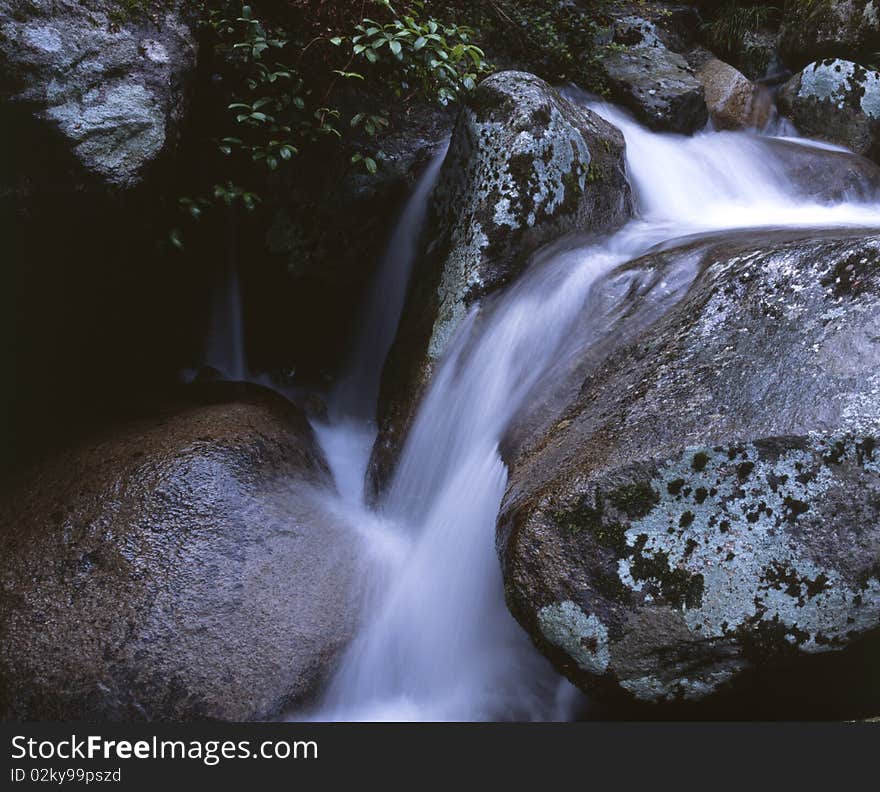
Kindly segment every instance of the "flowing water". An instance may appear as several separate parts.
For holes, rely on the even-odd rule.
[[[404,304],[413,264],[416,258],[432,191],[447,151],[447,144],[443,144],[419,180],[396,225],[383,257],[364,312],[360,319],[351,357],[346,371],[339,379],[329,397],[327,407],[327,422],[314,422],[314,427],[333,473],[339,493],[348,502],[359,505],[363,500],[364,481],[370,455],[376,436],[376,410],[383,364],[394,339]]]
[[[866,184],[858,184],[833,201],[818,198],[824,185],[793,179],[790,155],[817,150],[807,141],[774,139],[749,133],[703,133],[691,138],[648,132],[614,107],[594,103],[591,107],[623,130],[627,144],[627,166],[639,216],[614,235],[579,245],[569,242],[539,254],[528,272],[499,298],[472,310],[452,340],[420,406],[392,480],[379,506],[371,511],[363,502],[363,478],[375,433],[375,413],[380,371],[398,321],[440,158],[433,163],[417,187],[389,245],[350,371],[331,396],[327,422],[316,426],[349,518],[358,528],[371,569],[360,630],[315,711],[298,715],[324,720],[431,720],[566,719],[584,702],[549,666],[506,610],[494,538],[495,523],[506,485],[506,470],[497,448],[511,422],[540,395],[544,376],[561,358],[582,353],[609,323],[621,294],[609,272],[653,248],[693,234],[720,234],[746,228],[880,226],[880,202]],[[676,278],[660,284],[655,301],[674,300],[684,293],[696,270],[683,259]]]
[[[226,267],[220,276],[214,290],[211,308],[211,318],[204,364],[215,370],[225,379],[233,381],[244,381],[248,379],[248,368],[246,359],[242,301],[238,274],[234,260],[227,260]]]

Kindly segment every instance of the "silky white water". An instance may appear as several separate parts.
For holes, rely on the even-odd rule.
[[[391,482],[377,510],[369,511],[363,504],[363,476],[375,432],[374,419],[379,372],[397,324],[432,185],[441,163],[435,162],[415,192],[392,241],[371,306],[388,320],[379,333],[363,339],[351,370],[331,398],[328,421],[316,427],[334,473],[338,489],[371,563],[361,627],[315,711],[295,715],[323,720],[475,720],[571,718],[583,701],[537,652],[506,609],[495,543],[495,523],[508,477],[497,447],[513,419],[540,395],[544,377],[562,357],[579,354],[611,320],[616,293],[607,274],[655,246],[686,235],[746,228],[880,226],[880,203],[865,185],[834,203],[824,202],[788,177],[788,146],[809,146],[802,141],[783,143],[747,133],[706,133],[690,138],[648,132],[612,106],[595,104],[591,107],[617,125],[626,136],[628,172],[639,216],[616,234],[580,247],[552,249],[498,299],[472,310],[452,340],[421,404]],[[682,261],[678,281],[659,284],[657,300],[677,300],[695,273]]]
[[[312,423],[334,476],[340,494],[348,503],[361,504],[363,500],[364,479],[376,433],[376,409],[383,363],[393,342],[405,301],[406,292],[428,210],[429,199],[449,146],[445,143],[440,147],[416,185],[394,229],[379,267],[365,310],[359,320],[349,364],[330,394],[327,405],[327,420]]]
[[[215,285],[212,299],[210,325],[205,354],[204,364],[215,370],[225,379],[233,381],[243,381],[248,379],[248,370],[245,349],[242,301],[238,274],[233,261],[229,260]]]

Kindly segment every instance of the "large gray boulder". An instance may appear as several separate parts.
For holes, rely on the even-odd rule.
[[[705,126],[708,119],[703,86],[683,56],[666,47],[655,24],[639,17],[627,17],[619,21],[615,28],[615,40],[622,48],[604,54],[598,65],[614,99],[632,111],[640,121],[652,129],[689,134]]]
[[[270,717],[313,694],[351,634],[355,544],[352,535],[323,508],[319,489],[333,486],[308,425],[298,410],[276,395],[256,389],[228,392],[220,385],[208,387],[207,404],[175,404],[158,416],[125,424],[57,455],[7,483],[0,498],[0,534],[5,545],[0,564],[0,717],[9,719],[244,720]]]
[[[781,50],[787,61],[795,68],[820,58],[843,57],[855,60],[874,57],[880,48],[880,3],[876,0],[825,0],[809,2],[786,2],[780,40]]]
[[[632,214],[631,192],[625,174],[623,138],[621,132],[589,110],[571,104],[541,79],[523,72],[502,72],[485,79],[462,110],[434,194],[429,225],[432,231],[423,261],[417,266],[395,343],[383,374],[379,438],[373,460],[373,473],[383,480],[391,468],[422,391],[434,367],[471,305],[514,280],[537,247],[570,231],[604,231],[620,225]]]
[[[174,145],[187,107],[187,83],[196,61],[196,42],[188,4],[180,0],[133,5],[107,0],[0,0],[0,67],[4,94],[54,130],[86,172],[115,187],[128,188],[137,183],[152,162]]]
[[[555,372],[557,393],[530,407],[507,439],[504,454],[511,476],[498,523],[506,592],[511,611],[560,670],[581,687],[646,702],[700,700],[742,679],[747,670],[797,666],[813,654],[842,650],[880,628],[880,236],[848,232],[739,235],[650,255],[609,277],[601,289],[619,319],[605,328],[576,367]]]
[[[837,59],[830,59],[810,64],[783,86],[778,96],[779,109],[791,119],[802,134],[847,147],[853,151],[880,162],[880,72],[866,69],[853,62]]]

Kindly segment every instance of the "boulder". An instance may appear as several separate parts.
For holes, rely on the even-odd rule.
[[[483,81],[461,112],[433,197],[428,227],[433,230],[423,260],[416,268],[397,336],[383,374],[379,437],[371,466],[375,481],[387,478],[426,382],[450,339],[472,305],[512,281],[522,271],[531,253],[543,244],[570,231],[604,231],[620,225],[632,214],[631,194],[625,175],[623,134],[594,113],[569,102],[538,77],[522,72],[500,72]]]
[[[762,128],[769,122],[772,101],[767,91],[758,88],[744,75],[733,67],[717,59],[711,59],[704,64],[697,70],[697,77],[703,85],[709,116],[716,129],[723,130],[731,130],[747,128]]]
[[[776,84],[790,74],[783,61],[779,49],[779,34],[764,30],[755,31],[746,31],[743,36],[742,47],[736,58],[736,64],[749,79],[771,84]]]
[[[691,5],[665,5],[661,7],[639,9],[645,14],[617,16],[610,27],[610,40],[615,44],[627,46],[664,46],[675,52],[684,53],[689,51],[697,45],[703,24],[699,11]]]
[[[843,57],[858,61],[867,58],[873,58],[880,49],[880,3],[876,0],[823,0],[819,2],[785,2],[785,12],[781,30],[780,45],[783,56],[792,67],[799,68],[814,60],[831,57]]]
[[[785,84],[778,95],[780,110],[791,119],[801,134],[844,146],[855,152],[880,162],[880,72],[866,69],[853,62],[836,59],[830,59],[810,64]]]
[[[108,0],[0,0],[0,62],[4,95],[52,129],[87,173],[114,187],[127,188],[139,183],[148,167],[175,144],[188,103],[188,80],[196,64],[197,45],[187,2],[144,2],[138,7]]]
[[[820,147],[794,140],[761,136],[758,140],[761,147],[772,156],[764,159],[767,170],[786,183],[806,200],[833,203],[845,201],[866,202],[880,202],[880,166],[865,158],[843,150]]]
[[[615,43],[622,45],[621,49],[609,52],[603,56],[598,65],[614,99],[635,113],[641,122],[653,129],[689,134],[706,125],[707,117],[703,87],[684,57],[666,47],[657,28],[652,22],[638,18],[625,18],[615,26]]]
[[[504,443],[510,478],[498,524],[507,599],[512,612],[561,672],[584,689],[643,702],[698,701],[738,684],[756,669],[798,669],[818,654],[843,650],[880,631],[880,236],[848,232],[746,232],[652,254],[611,274],[600,288],[615,307],[611,322],[572,371],[555,372],[557,393],[536,408],[534,400]]]
[[[263,389],[205,386],[210,399],[170,406],[158,416],[126,423],[54,456],[4,485],[0,525],[5,547],[0,564],[0,713],[4,719],[122,720],[257,719],[270,717],[314,692],[351,634],[354,541],[322,505],[319,490],[332,485],[308,424],[296,407]]]

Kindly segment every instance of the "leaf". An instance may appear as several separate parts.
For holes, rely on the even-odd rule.
[[[330,43],[334,45],[334,46],[338,46],[342,44],[344,38],[336,36],[338,37],[335,37],[330,39]]]
[[[371,49],[367,49],[364,54],[368,61],[372,63],[376,63],[379,58],[375,51]]]
[[[422,49],[426,45],[427,39],[423,36],[421,36],[414,42],[413,47],[414,51],[418,51]]]
[[[370,157],[364,157],[363,161],[367,170],[370,174],[375,175],[378,169],[376,163],[374,159]]]
[[[390,40],[389,46],[393,54],[399,58],[401,57],[402,47],[399,41],[395,40]]]

